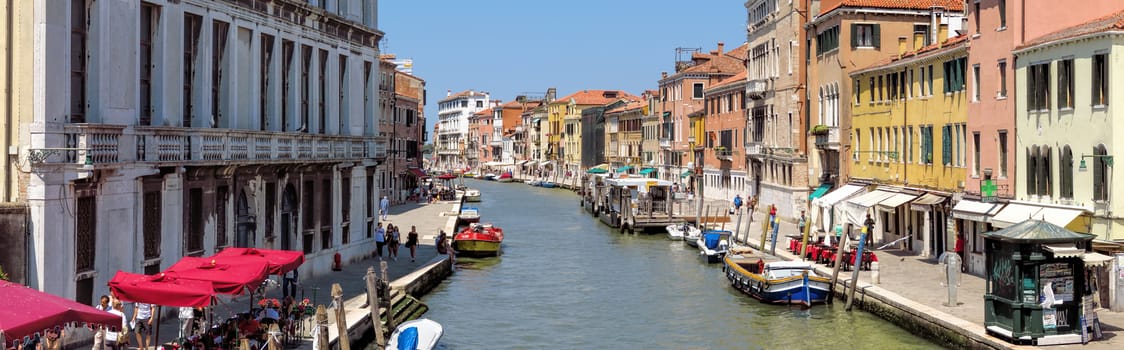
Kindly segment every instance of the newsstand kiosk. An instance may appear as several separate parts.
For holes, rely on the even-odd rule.
[[[985,234],[987,284],[985,294],[985,326],[989,334],[1000,337],[1017,344],[1047,345],[1081,343],[1083,327],[1082,299],[1085,289],[1085,270],[1082,258],[1091,245],[1094,235],[1077,233],[1045,221],[1032,219],[1004,229]]]

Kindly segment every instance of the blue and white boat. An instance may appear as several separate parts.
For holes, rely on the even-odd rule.
[[[830,279],[816,275],[810,262],[800,261],[779,261],[774,257],[759,253],[747,252],[729,253],[723,260],[725,274],[733,287],[754,298],[766,303],[777,304],[799,304],[808,306],[824,303],[830,292]]]
[[[398,326],[388,339],[388,343],[385,349],[392,350],[427,350],[436,349],[443,334],[443,327],[438,323],[429,319],[423,318],[404,322]]]
[[[729,247],[729,239],[732,234],[732,231],[707,230],[697,240],[696,244],[700,251],[700,256],[707,264],[721,262],[723,257],[727,254]]]
[[[548,181],[542,181],[539,186],[540,186],[544,188],[552,188],[556,187],[556,184],[554,182]]]

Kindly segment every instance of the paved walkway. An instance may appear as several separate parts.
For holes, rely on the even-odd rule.
[[[459,205],[454,200],[429,204],[411,203],[391,206],[387,222],[401,227],[403,241],[411,225],[416,225],[420,240],[415,261],[411,263],[408,249],[400,246],[398,260],[388,260],[388,272],[392,281],[413,272],[419,268],[443,257],[438,255],[434,246],[434,239],[441,229],[445,229],[449,217],[445,215]],[[302,280],[297,292],[299,296],[312,300],[315,305],[331,305],[330,291],[332,283],[339,283],[344,292],[344,298],[349,320],[368,315],[367,310],[358,307],[365,302],[366,284],[363,278],[368,267],[372,266],[379,270],[377,259],[369,258],[343,267],[341,271],[313,278]],[[251,304],[247,296],[240,296],[232,299],[221,297],[220,304],[214,307],[215,319],[225,319],[241,312],[247,312]],[[161,342],[172,342],[177,338],[178,320],[174,317],[161,320],[160,337]],[[282,299],[282,292],[279,285],[269,287],[265,297]],[[329,311],[330,334],[335,335],[334,312]],[[299,348],[311,348],[311,340],[307,340]],[[132,346],[137,345],[134,337]],[[271,276],[275,280],[280,280],[275,276]],[[387,253],[384,248],[384,258]]]

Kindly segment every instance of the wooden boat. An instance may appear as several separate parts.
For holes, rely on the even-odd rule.
[[[708,230],[702,233],[701,237],[697,239],[696,244],[700,251],[700,256],[705,263],[716,263],[721,262],[723,258],[727,253],[729,246],[729,239],[732,234],[731,231]]]
[[[474,223],[479,222],[480,218],[479,213],[477,208],[473,207],[462,207],[458,219],[463,222],[468,223]]]
[[[481,202],[481,192],[477,189],[468,188],[464,190],[464,201],[469,202]]]
[[[687,223],[680,224],[674,224],[666,226],[667,235],[668,239],[681,241],[686,239],[687,236],[695,237],[696,240],[701,235],[701,231],[696,227]],[[694,244],[697,245],[697,242]]]
[[[811,262],[799,261],[781,261],[774,257],[754,251],[737,251],[728,253],[723,260],[725,274],[733,287],[765,303],[780,304],[800,304],[808,306],[825,302],[830,292],[830,279],[815,275]]]
[[[385,348],[390,350],[409,349],[426,350],[435,349],[443,334],[443,328],[438,322],[423,318],[404,322],[396,328],[388,340],[388,344]]]
[[[461,175],[464,177],[469,178],[475,178],[477,175],[475,173],[471,172],[465,172]]]
[[[490,224],[473,223],[466,227],[454,236],[453,247],[458,255],[469,256],[495,256],[499,254],[503,237],[503,230]]]
[[[515,180],[513,176],[510,172],[504,172],[496,179],[498,182],[507,183],[513,182]]]

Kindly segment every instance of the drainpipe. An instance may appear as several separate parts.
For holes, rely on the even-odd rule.
[[[11,50],[14,46],[12,42],[13,38],[13,26],[12,21],[15,17],[13,14],[13,0],[7,0],[5,4],[7,11],[7,15],[5,19],[5,36],[6,44],[9,48],[5,55],[5,61],[4,74],[7,78],[5,82],[5,88],[7,92],[4,97],[5,101],[5,109],[1,112],[4,116],[3,130],[5,143],[13,143],[11,130],[17,130],[18,128],[12,126],[13,119],[11,111],[13,110],[12,105],[13,100],[12,95],[12,77],[13,65],[12,61],[14,57],[13,50]],[[14,196],[12,195],[13,189],[11,178],[13,169],[11,160],[9,154],[9,150],[0,150],[0,162],[2,162],[5,170],[4,173],[5,179],[0,179],[3,183],[0,193],[0,201],[9,202],[13,200]]]

